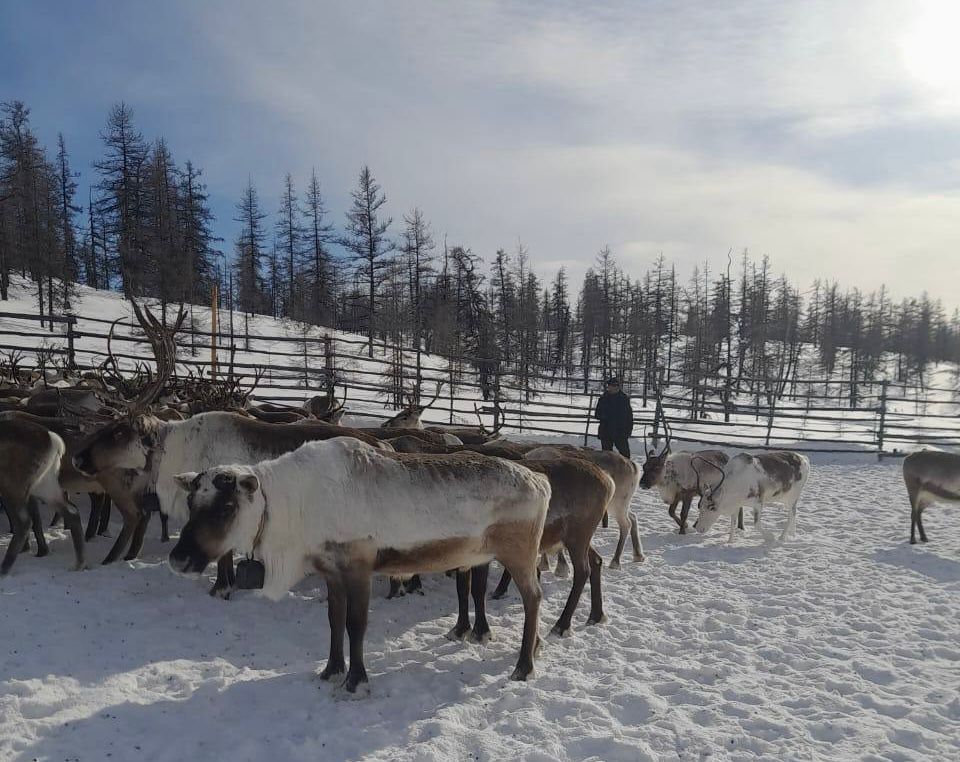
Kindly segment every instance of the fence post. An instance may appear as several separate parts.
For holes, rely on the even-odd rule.
[[[70,314],[66,316],[67,320],[67,343],[68,361],[69,367],[74,368],[76,367],[75,355],[75,336],[74,327],[77,320],[76,316]]]
[[[449,423],[451,426],[454,422],[454,363],[452,358],[448,358],[448,365],[449,391]]]
[[[334,366],[334,359],[332,339],[328,333],[323,336],[324,354],[324,363],[325,375],[328,381],[333,378]]]
[[[878,440],[878,459],[882,459],[883,455],[885,424],[887,401],[887,380],[881,381],[881,392],[879,413],[880,417],[879,421],[877,442]]]
[[[593,408],[593,401],[594,395],[592,390],[589,395],[588,406],[586,416],[586,422],[584,432],[584,439],[583,443],[584,447],[588,447],[589,429]]]

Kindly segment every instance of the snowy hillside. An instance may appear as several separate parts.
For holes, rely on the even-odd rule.
[[[267,369],[253,397],[257,399],[298,404],[318,392],[324,369],[324,336],[332,339],[334,373],[342,390],[347,387],[348,424],[371,425],[390,415],[393,409],[385,389],[397,359],[392,349],[375,345],[373,358],[367,358],[365,339],[356,335],[259,316],[234,314],[234,335],[251,337],[237,339],[233,360],[236,371],[250,380],[259,365]],[[847,410],[843,401],[781,402],[772,421],[760,410],[753,415],[754,398],[732,399],[738,410],[727,424],[716,413],[705,419],[689,420],[687,391],[669,392],[666,405],[678,447],[695,447],[697,443],[736,447],[759,446],[769,440],[770,446],[843,451],[876,450],[880,419],[878,390],[866,395],[860,407]],[[891,383],[886,408],[886,451],[907,451],[922,446],[960,447],[956,423],[960,410],[956,368],[947,364],[931,367],[924,392]],[[505,432],[513,435],[558,437],[582,443],[594,397],[589,393],[542,381],[529,400],[512,379],[504,379]],[[107,337],[112,321],[122,319],[114,334],[113,351],[123,368],[133,369],[138,361],[150,358],[150,350],[133,327],[130,307],[120,294],[78,286],[74,311],[77,316],[76,361],[83,367],[97,367],[106,357]],[[445,358],[423,354],[423,397],[431,398],[437,381],[445,384],[435,405],[423,415],[426,422],[476,424],[476,410],[487,405],[486,425],[492,426],[489,404],[482,399],[476,372],[470,368],[456,369],[451,396],[450,364]],[[65,326],[59,324],[39,343],[35,336],[40,328],[36,321],[0,317],[0,348],[20,347],[31,358],[39,348],[63,350],[66,346]],[[179,341],[180,372],[209,373],[210,363],[209,336],[184,334]],[[11,300],[0,305],[0,312],[35,314],[36,307],[29,283],[15,279]],[[192,307],[190,320],[198,334],[210,331],[209,308]],[[645,409],[634,399],[638,438],[654,418],[653,401]],[[412,387],[415,377],[413,352],[403,351],[404,387]],[[217,356],[221,374],[227,369],[231,356],[229,342],[222,336]],[[220,313],[220,330],[229,331],[230,313]]]

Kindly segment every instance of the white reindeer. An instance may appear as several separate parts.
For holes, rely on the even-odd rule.
[[[343,687],[352,692],[367,679],[362,657],[372,574],[404,575],[481,566],[496,557],[512,574],[522,597],[525,615],[521,653],[511,679],[525,680],[532,671],[536,646],[541,592],[535,571],[551,491],[548,478],[510,461],[473,454],[415,455],[388,453],[351,438],[336,438],[321,442],[311,442],[290,453],[254,466],[219,466],[204,472],[180,474],[176,480],[188,493],[191,516],[170,556],[170,566],[177,572],[196,575],[231,548],[254,554],[265,563],[264,593],[273,598],[281,596],[307,572],[316,569],[328,582],[328,613],[331,630],[330,656],[321,677],[326,680],[344,674],[343,631],[345,626],[350,639],[350,664]]]
[[[737,516],[742,506],[753,506],[755,526],[760,528],[762,508],[766,504],[780,501],[788,510],[788,520],[780,539],[784,539],[795,529],[798,501],[809,473],[810,466],[808,458],[796,453],[785,451],[775,451],[756,455],[742,453],[731,459],[723,470],[719,483],[714,487],[703,485],[699,517],[695,526],[699,533],[706,533],[721,516],[730,516],[729,542],[734,541],[737,524]],[[718,468],[706,460],[697,463],[698,468]]]

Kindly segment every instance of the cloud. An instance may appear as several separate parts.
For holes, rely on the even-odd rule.
[[[478,2],[467,4],[178,2],[151,11],[109,4],[64,15],[52,58],[35,43],[58,22],[53,15],[25,5],[16,20],[17,33],[0,34],[28,65],[17,70],[24,100],[41,103],[43,120],[62,124],[77,113],[69,129],[95,133],[111,101],[124,97],[135,109],[146,134],[166,134],[175,154],[202,166],[217,205],[221,235],[233,240],[232,203],[250,174],[268,211],[275,210],[283,176],[291,170],[300,188],[316,165],[338,225],[361,165],[368,162],[383,186],[395,220],[416,204],[423,208],[439,234],[485,255],[523,240],[546,277],[562,263],[576,278],[606,243],[635,274],[662,252],[687,274],[704,258],[723,266],[728,248],[770,255],[775,268],[802,285],[818,276],[872,289],[885,280],[901,296],[927,289],[954,305],[960,303],[948,278],[958,250],[960,116],[943,104],[956,79],[915,57],[943,4],[920,8],[908,0],[784,3],[755,0],[733,4],[702,2]],[[95,134],[88,134],[87,156],[95,156]]]

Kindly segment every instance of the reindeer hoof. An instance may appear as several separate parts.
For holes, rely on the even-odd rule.
[[[611,561],[609,565],[609,568],[613,570],[618,570],[622,567],[619,561]]]
[[[570,635],[571,629],[569,626],[565,627],[561,627],[558,623],[552,627],[551,631],[551,635],[559,637],[566,637]]]
[[[343,665],[332,667],[328,665],[318,675],[319,679],[323,681],[330,681],[340,677],[346,674],[346,667]]]
[[[508,679],[512,681],[520,681],[525,682],[529,677],[533,676],[534,671],[532,667],[525,667],[517,666]]]
[[[488,631],[481,633],[472,630],[466,635],[466,640],[474,644],[485,644],[495,639],[494,638],[492,632],[488,630]]]
[[[90,568],[84,560],[75,564],[71,569],[73,571],[82,571],[87,570]]]
[[[633,558],[634,562],[636,562],[641,563],[646,561],[646,557],[645,555],[641,553],[642,554],[634,554]]]
[[[506,596],[506,591],[499,591],[495,590],[491,595],[491,600],[500,600]]]
[[[229,600],[234,588],[222,586],[214,586],[209,592],[209,596],[225,600]]]
[[[586,624],[589,626],[608,623],[608,619],[605,614],[601,614],[599,618],[596,618],[592,616],[588,619]]]
[[[449,640],[454,641],[463,641],[467,639],[471,629],[468,627],[455,626],[447,632],[445,637]]]

